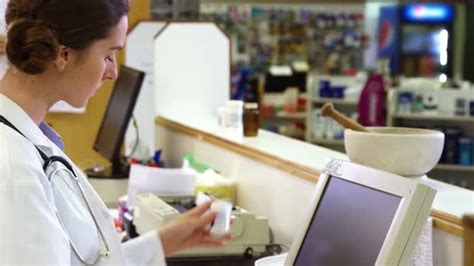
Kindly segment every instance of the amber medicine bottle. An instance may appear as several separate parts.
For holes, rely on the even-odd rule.
[[[260,127],[259,122],[259,113],[258,104],[256,103],[245,103],[244,108],[243,116],[244,136],[257,136],[259,127]]]

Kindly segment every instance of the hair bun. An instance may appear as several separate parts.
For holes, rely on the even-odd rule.
[[[59,44],[54,30],[45,23],[41,21],[28,18],[20,18],[12,22],[8,30],[7,38],[6,51],[7,56],[10,62],[20,70],[29,74],[40,74],[47,68],[50,63],[56,59],[59,49]]]

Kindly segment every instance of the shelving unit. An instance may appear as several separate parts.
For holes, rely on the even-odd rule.
[[[282,111],[280,107],[284,105],[284,93],[265,93],[263,95],[262,104],[267,105],[273,106],[279,110],[271,114],[263,114],[261,111],[262,119],[262,127],[268,130],[276,132],[296,139],[305,140],[306,132],[301,130],[299,127],[294,127],[294,123],[302,123],[306,125],[307,117],[307,111],[291,112]],[[307,97],[303,93],[300,97]],[[283,128],[289,131],[282,130]]]
[[[462,116],[446,115],[442,114],[438,115],[414,114],[400,114],[394,113],[392,119],[418,120],[429,121],[439,121],[460,122],[469,122],[474,123],[474,117],[472,116]]]
[[[463,137],[474,139],[474,117],[466,115],[464,116],[455,116],[452,111],[446,110],[453,110],[455,99],[462,98],[468,101],[474,100],[474,95],[473,91],[451,90],[447,89],[437,90],[409,90],[403,89],[401,90],[392,90],[388,95],[387,104],[388,102],[387,123],[388,126],[394,126],[426,128],[435,128],[437,129],[447,127],[457,128],[463,130]],[[428,175],[428,176],[456,185],[465,187],[470,189],[474,189],[474,165],[466,165],[439,163]],[[402,91],[404,92],[409,91],[418,94],[433,94],[438,100],[438,114],[414,113],[398,113],[397,104],[398,93]]]
[[[357,112],[359,92],[355,94],[348,95],[348,98],[320,98],[318,88],[319,81],[325,79],[330,81],[332,85],[342,85],[357,90],[362,89],[365,80],[361,81],[354,77],[330,76],[320,75],[322,76],[312,76],[308,82],[311,89],[308,90],[308,98],[311,99],[307,102],[308,118],[307,122],[306,139],[307,141],[317,145],[339,151],[344,152],[344,139],[322,138],[316,138],[313,133],[315,128],[325,125],[316,125],[314,110],[321,108],[324,104],[329,102],[333,104],[337,110],[349,116],[353,113]]]
[[[452,171],[461,171],[470,172],[474,173],[474,165],[472,166],[461,165],[453,164],[438,164],[435,168],[435,170]]]
[[[257,72],[264,73],[270,65],[289,65],[296,61],[306,61],[312,69],[320,72],[336,74],[352,69],[362,69],[364,61],[364,52],[370,40],[364,32],[364,5],[359,3],[342,5],[331,3],[296,3],[289,1],[278,3],[251,1],[245,4],[235,4],[239,1],[223,1],[229,3],[202,3],[200,7],[201,19],[215,21],[230,37],[233,41],[232,57],[234,64],[244,62],[254,67]]]
[[[314,123],[313,110],[320,108],[326,103],[332,103],[336,109],[344,113],[348,116],[350,116],[352,112],[357,112],[358,99],[354,99],[324,98],[314,97],[311,102],[312,102],[308,108],[308,120],[312,120],[308,124],[307,134],[306,139],[310,142],[314,144],[335,150],[339,151],[344,152],[344,139],[337,139],[317,138],[312,134],[312,130],[313,126],[317,126]]]
[[[272,115],[264,117],[264,119],[280,119],[297,120],[306,120],[307,114],[306,112],[289,113],[287,112],[281,111],[279,112],[278,112],[274,115]]]
[[[315,144],[323,146],[344,146],[344,140],[338,139],[316,139],[312,140],[312,143]]]
[[[350,106],[354,106],[358,104],[358,99],[352,98],[354,99],[347,99],[341,98],[343,99],[335,98],[326,98],[314,97],[312,100],[314,104],[324,104],[330,102],[334,104],[335,105],[340,105],[340,106],[344,105]]]

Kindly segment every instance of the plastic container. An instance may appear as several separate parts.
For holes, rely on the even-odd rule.
[[[368,78],[361,92],[359,99],[358,107],[359,117],[359,121],[362,125],[367,126],[378,126],[385,125],[386,113],[386,98],[384,86],[384,80],[382,75],[378,74],[374,74]]]
[[[459,129],[455,128],[446,128],[444,132],[445,134],[445,142],[443,154],[442,159],[443,162],[449,164],[457,164],[458,160],[457,159],[459,151],[459,139],[461,135],[461,133]]]
[[[314,109],[312,115],[313,115],[313,119],[312,132],[313,137],[317,139],[322,139],[324,136],[326,128],[326,118],[324,118],[321,114],[321,109]]]
[[[320,98],[327,98],[332,97],[332,93],[330,85],[330,81],[328,80],[320,80],[319,85],[319,94]]]
[[[243,127],[242,119],[244,102],[239,100],[231,100],[227,102],[226,107],[227,112],[226,121],[227,127],[238,129]]]
[[[436,115],[438,110],[438,102],[435,96],[433,95],[425,95],[423,102],[424,106],[423,107],[423,113],[427,115]]]
[[[411,108],[413,101],[413,93],[409,92],[400,92],[398,96],[398,113],[403,114],[407,114],[411,113]]]
[[[460,138],[459,137],[459,142],[458,147],[459,145],[459,150],[458,163],[461,165],[471,165],[472,151],[472,145],[473,141],[469,138],[464,137]]]
[[[333,98],[337,98],[341,99],[344,98],[345,94],[344,95],[346,87],[347,86],[333,86],[332,88],[331,86],[332,96]]]
[[[457,98],[455,102],[455,115],[458,116],[465,116],[466,114],[466,99],[462,98]]]
[[[416,95],[415,95],[412,107],[412,112],[415,113],[420,113],[424,111],[423,95],[419,94],[418,94]]]

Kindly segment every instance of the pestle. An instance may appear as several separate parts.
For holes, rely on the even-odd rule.
[[[328,103],[324,104],[321,110],[321,115],[324,117],[330,117],[341,125],[345,128],[351,129],[357,131],[365,132],[369,132],[370,131],[358,123],[352,120],[343,114],[338,111],[334,109],[334,107],[332,103]]]

